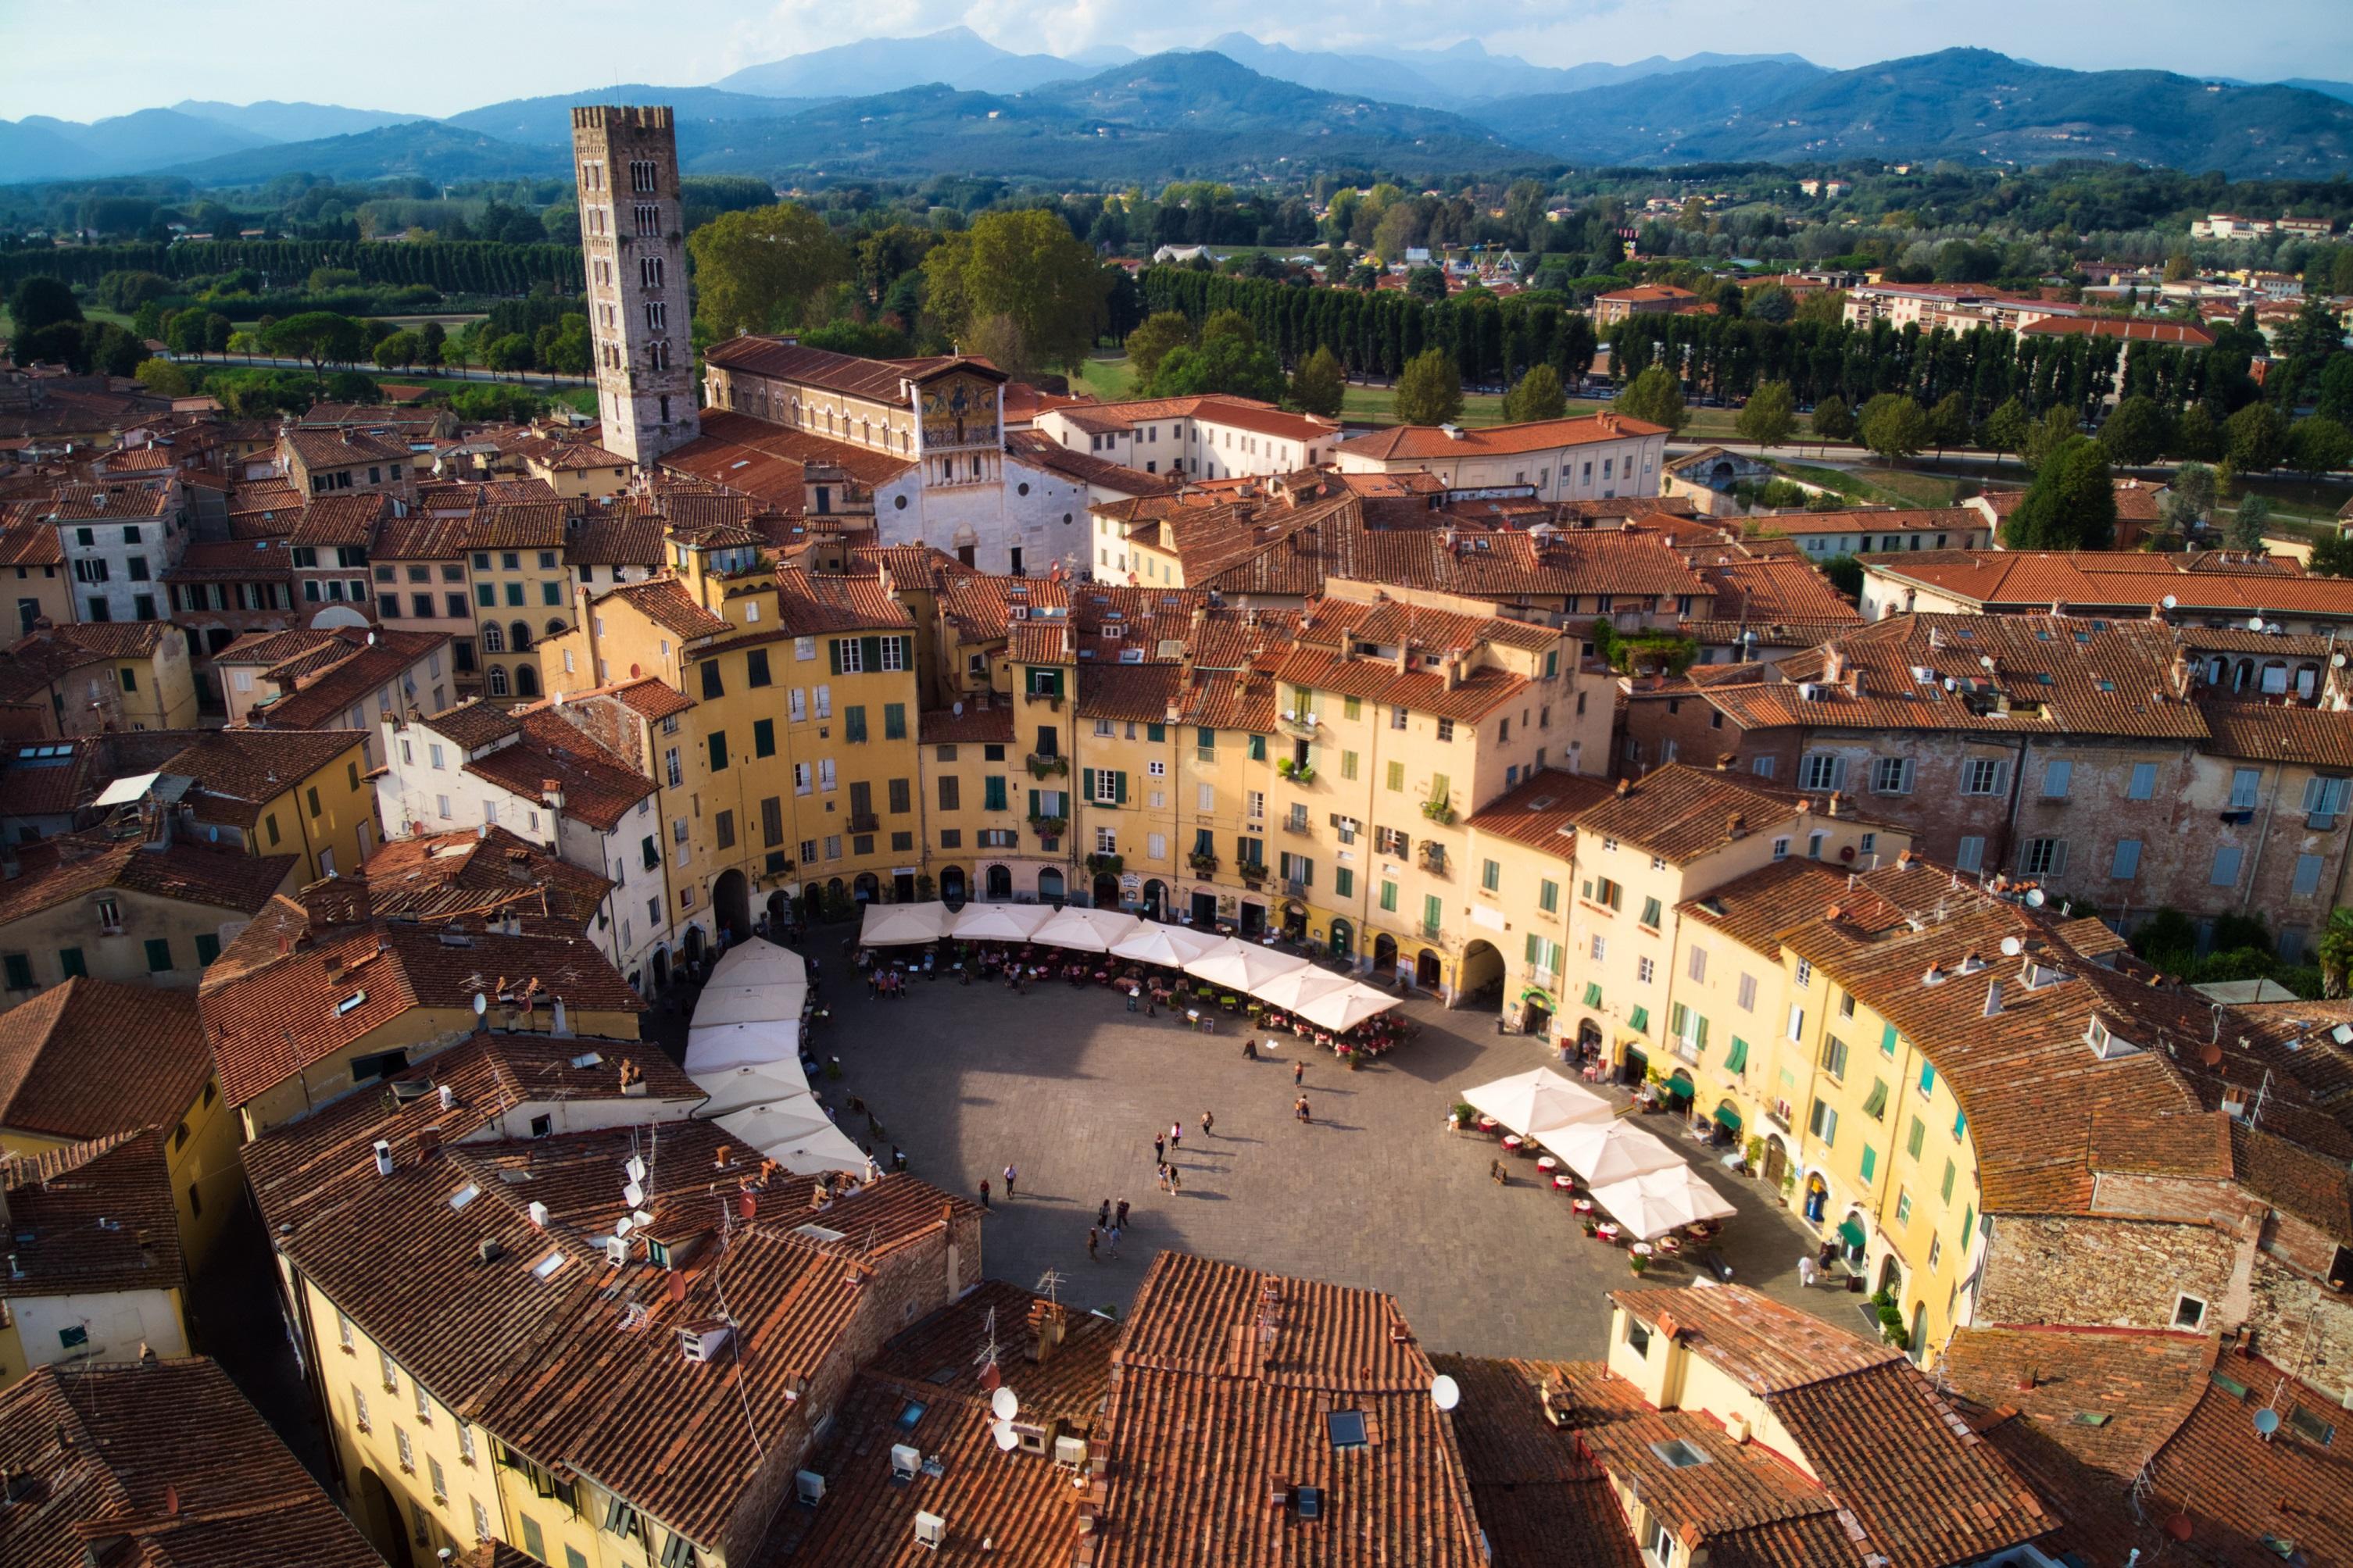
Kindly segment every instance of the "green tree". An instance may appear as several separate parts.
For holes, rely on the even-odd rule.
[[[2022,453],[2031,434],[2031,417],[2024,403],[2013,395],[1993,409],[1989,415],[1978,433],[1978,444],[1996,454],[1997,459],[2006,453]]]
[[[1928,417],[1915,399],[1899,394],[1879,394],[1865,404],[1857,420],[1862,442],[1870,450],[1893,463],[1917,454],[1929,437]]]
[[[153,271],[137,269],[115,269],[101,276],[95,289],[96,299],[101,308],[121,313],[134,314],[143,307],[174,292],[173,280]]]
[[[2176,421],[2174,446],[2176,455],[2185,459],[2205,462],[2216,461],[2224,456],[2219,423],[2211,410],[2203,402],[2188,405]]]
[[[1151,380],[1162,359],[1172,349],[1188,345],[1195,340],[1191,322],[1181,311],[1163,310],[1152,314],[1127,334],[1125,345],[1134,382],[1140,385]]]
[[[1672,434],[1679,431],[1689,420],[1680,380],[1663,364],[1652,364],[1643,368],[1612,403],[1616,411],[1629,417],[1662,426]]]
[[[2299,360],[2316,364],[2344,352],[2345,325],[2324,299],[2307,298],[2293,319],[2276,330],[2273,342],[2273,351],[2281,357]]]
[[[1549,363],[1538,362],[1530,367],[1506,394],[1502,405],[1502,416],[1505,423],[1516,424],[1565,418],[1567,412],[1567,398],[1557,374]]]
[[[134,372],[135,379],[153,395],[164,397],[186,396],[192,390],[192,383],[185,370],[172,361],[151,357],[139,364]]]
[[[1852,554],[1841,553],[1823,560],[1820,564],[1822,574],[1838,591],[1851,600],[1859,600],[1864,579],[1864,571],[1860,562]]]
[[[59,322],[80,322],[84,315],[69,285],[56,278],[43,274],[24,278],[9,297],[8,307],[15,331],[21,338]]]
[[[2317,942],[2317,953],[2325,996],[2342,999],[2348,994],[2349,975],[2353,975],[2353,908],[2339,908],[2332,910]]]
[[[1750,395],[1736,418],[1736,428],[1741,436],[1766,450],[1787,443],[1796,429],[1793,395],[1788,381],[1771,381],[1760,384]]]
[[[1280,400],[1286,387],[1274,351],[1260,342],[1255,330],[1239,311],[1220,310],[1208,317],[1197,343],[1176,347],[1163,355],[1152,379],[1141,389],[1146,396],[1166,397],[1225,394],[1271,402]]]
[[[1339,416],[1344,403],[1345,389],[1345,371],[1338,358],[1328,346],[1319,346],[1302,360],[1293,374],[1291,385],[1291,402],[1301,411],[1330,418]]]
[[[1056,213],[1035,208],[983,213],[967,229],[946,236],[923,260],[931,312],[942,330],[958,341],[981,321],[1002,316],[1010,323],[1026,363],[1000,366],[1013,374],[1080,366],[1105,324],[1112,279],[1092,251]]]
[[[1456,421],[1464,406],[1459,371],[1452,357],[1442,349],[1432,347],[1419,353],[1406,364],[1395,386],[1395,413],[1401,424],[1435,426]]]
[[[1778,284],[1766,284],[1750,290],[1746,297],[1744,312],[1747,317],[1771,323],[1781,323],[1789,321],[1795,312],[1796,301],[1787,289]]]
[[[913,348],[906,332],[886,320],[861,322],[840,318],[799,335],[801,344],[860,357],[886,359],[910,357]]]
[[[496,373],[517,374],[534,368],[534,355],[531,339],[520,332],[503,335],[487,343],[482,355],[485,367]]]
[[[405,370],[417,363],[421,353],[421,340],[415,331],[403,329],[385,335],[375,344],[370,356],[375,364],[383,368]]]
[[[821,290],[853,278],[854,259],[821,216],[796,204],[780,205],[723,213],[693,232],[686,241],[695,264],[696,315],[714,339],[800,326],[803,309]]]
[[[2038,467],[2035,479],[2004,528],[2003,542],[2010,549],[2063,550],[2103,550],[2113,542],[2116,512],[2113,485],[2105,452],[2096,441],[2078,434],[2053,449]]]
[[[273,355],[301,360],[310,364],[314,379],[322,379],[326,363],[349,363],[361,358],[368,350],[367,335],[363,323],[353,318],[331,311],[308,311],[285,318],[269,324],[260,335],[264,347]]]
[[[2217,491],[2214,470],[2203,464],[2192,461],[2180,464],[2169,483],[2164,505],[2165,521],[2169,530],[2186,536],[2201,529],[2213,506]]]
[[[2339,578],[2353,577],[2353,534],[2331,531],[2315,542],[2308,569],[2315,574]]]
[[[1972,431],[1968,402],[1961,392],[1954,391],[1947,394],[1927,411],[1927,432],[1930,442],[1936,447],[1940,461],[1948,447],[1965,445],[1969,440]]]
[[[1429,302],[1445,300],[1448,291],[1447,281],[1442,269],[1433,266],[1413,268],[1408,274],[1406,290],[1411,297]]]
[[[2285,445],[2287,467],[2312,477],[2339,471],[2353,465],[2353,436],[2341,422],[2327,416],[2317,415],[2296,421],[2289,429]]]
[[[586,315],[575,312],[564,315],[552,330],[552,335],[543,349],[535,346],[535,353],[542,367],[558,374],[586,375],[592,364],[593,348]]]
[[[2143,467],[2155,461],[2162,455],[2169,437],[2164,413],[2153,398],[2141,394],[2122,399],[2109,414],[2097,437],[2113,464],[2124,467]]]
[[[2264,472],[2277,466],[2285,453],[2286,426],[2282,415],[2267,402],[2256,401],[2238,410],[2224,422],[2222,431],[2223,453],[2237,473]]]
[[[418,363],[428,368],[438,367],[441,363],[448,332],[438,321],[428,321],[418,331],[419,345]]]
[[[169,352],[176,355],[202,356],[206,347],[206,313],[194,308],[174,312],[162,333]]]
[[[2257,552],[2264,548],[2264,538],[2271,516],[2271,504],[2266,497],[2259,493],[2244,493],[2225,526],[2224,542],[2230,549]]]
[[[1820,398],[1809,417],[1810,431],[1825,449],[1829,443],[1852,440],[1856,433],[1856,421],[1852,409],[1845,400],[1834,395]]]
[[[2054,405],[2031,427],[2023,447],[2023,455],[2029,465],[2039,469],[2051,456],[2081,435],[2080,423],[2073,407],[2063,405]]]

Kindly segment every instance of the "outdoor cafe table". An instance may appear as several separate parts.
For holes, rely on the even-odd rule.
[[[1549,1154],[1537,1158],[1536,1164],[1539,1170],[1547,1173],[1556,1172],[1558,1168],[1557,1158]]]
[[[1524,1147],[1524,1141],[1517,1134],[1507,1134],[1501,1141],[1501,1144],[1506,1151],[1516,1152]]]
[[[1620,1228],[1617,1223],[1606,1221],[1598,1226],[1596,1234],[1599,1238],[1614,1244],[1620,1237]]]
[[[1553,1175],[1552,1181],[1556,1189],[1564,1192],[1571,1191],[1574,1185],[1573,1178],[1565,1173]],[[1580,1201],[1576,1206],[1581,1209],[1589,1209],[1590,1205]]]
[[[1595,1205],[1589,1198],[1577,1198],[1573,1201],[1573,1211],[1580,1215],[1593,1213]]]

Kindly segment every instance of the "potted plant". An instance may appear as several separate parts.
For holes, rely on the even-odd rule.
[[[1058,816],[1041,816],[1032,819],[1032,826],[1042,837],[1060,837],[1067,828],[1068,821],[1067,817]]]
[[[1762,1170],[1765,1142],[1761,1136],[1750,1136],[1746,1142],[1744,1153],[1745,1162],[1752,1173],[1759,1173]]]
[[[1456,1101],[1450,1110],[1450,1123],[1457,1131],[1475,1128],[1477,1114],[1476,1110],[1466,1101]]]
[[[1420,805],[1420,812],[1426,818],[1443,826],[1451,826],[1455,820],[1455,812],[1448,801],[1442,798],[1423,801]]]
[[[1646,1255],[1630,1252],[1629,1257],[1630,1267],[1633,1274],[1641,1277],[1646,1271],[1651,1260]]]
[[[1188,867],[1196,875],[1206,877],[1214,873],[1218,865],[1218,858],[1214,854],[1196,852],[1188,858]]]
[[[1087,858],[1086,865],[1090,874],[1118,876],[1124,868],[1124,860],[1120,855],[1109,853],[1093,853]]]

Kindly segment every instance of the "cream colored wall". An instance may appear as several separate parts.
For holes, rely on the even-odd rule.
[[[0,927],[0,953],[26,956],[35,984],[31,990],[0,993],[9,1005],[67,978],[61,955],[67,950],[79,950],[85,972],[92,978],[181,989],[195,988],[201,973],[196,942],[199,935],[225,945],[248,922],[248,916],[214,905],[175,900],[120,888],[63,902]],[[169,942],[173,968],[151,972],[144,943],[153,938]],[[105,933],[99,923],[98,899],[113,898],[121,912],[121,931]],[[290,870],[280,891],[295,886]]]
[[[41,1296],[13,1295],[0,1289],[0,1298],[15,1325],[12,1343],[0,1355],[0,1367],[15,1377],[38,1365],[70,1365],[86,1360],[102,1363],[136,1362],[144,1344],[160,1356],[178,1356],[189,1353],[182,1291],[172,1289]],[[62,1344],[59,1332],[76,1329],[87,1331],[87,1343],[70,1348]]]

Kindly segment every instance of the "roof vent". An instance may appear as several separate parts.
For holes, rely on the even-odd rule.
[[[826,1494],[826,1479],[821,1474],[808,1470],[797,1471],[795,1480],[796,1500],[801,1506],[814,1509]]]
[[[484,1237],[478,1242],[477,1248],[478,1262],[487,1265],[496,1261],[505,1254],[502,1245],[495,1238]]]
[[[893,1479],[899,1481],[912,1481],[921,1469],[923,1457],[919,1448],[910,1445],[897,1444],[892,1446],[890,1457]]]
[[[1993,1018],[2002,1013],[2002,987],[2000,980],[1990,981],[1981,1016]]]
[[[678,1331],[681,1355],[686,1362],[692,1363],[706,1363],[715,1360],[727,1342],[731,1326],[722,1320],[704,1320],[681,1326]]]
[[[946,1521],[942,1516],[923,1510],[917,1510],[913,1523],[914,1539],[919,1543],[934,1552],[946,1542],[947,1535]]]
[[[395,1167],[392,1147],[388,1141],[379,1139],[374,1144],[375,1160],[380,1176],[388,1176],[393,1173]]]

